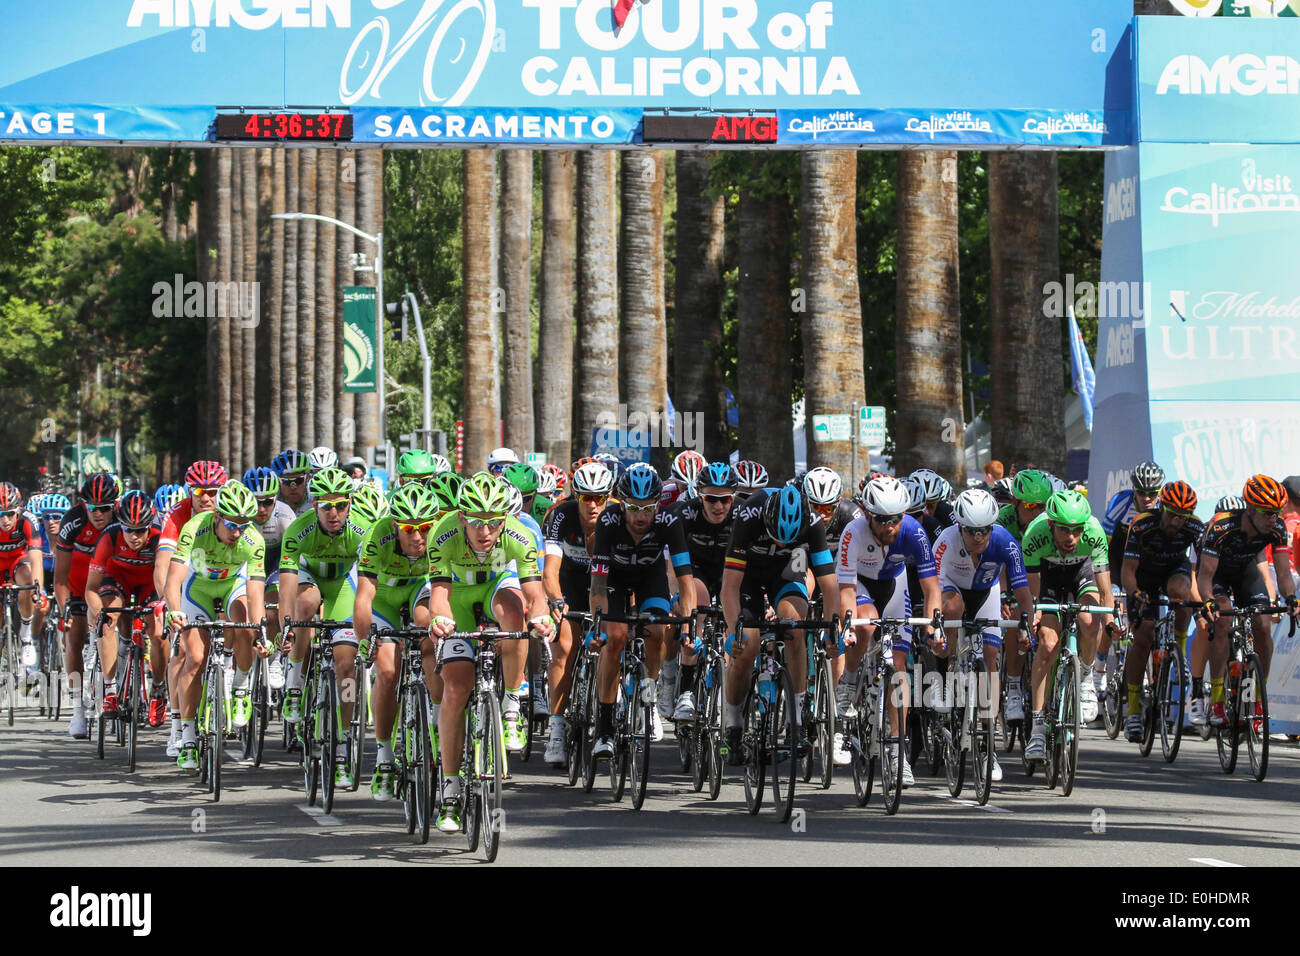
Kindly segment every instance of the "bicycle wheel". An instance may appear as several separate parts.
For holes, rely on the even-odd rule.
[[[752,677],[743,712],[742,743],[745,755],[744,770],[744,784],[747,810],[752,815],[756,815],[761,807],[766,772],[765,759],[763,752],[766,706],[760,697],[758,675]]]
[[[961,729],[965,711],[955,708],[941,718],[943,725],[942,739],[943,761],[947,786],[950,796],[955,798],[959,796],[964,785],[965,773],[966,753],[961,744]]]
[[[532,725],[532,718],[534,701],[532,668],[534,654],[531,646],[533,641],[529,640],[529,652],[526,658],[525,668],[527,687],[520,696],[520,714],[523,718],[525,733],[524,749],[518,754],[522,762],[527,762],[531,755],[534,735]]]
[[[587,677],[585,689],[585,703],[583,708],[584,722],[581,729],[582,735],[581,747],[582,761],[583,787],[584,792],[589,794],[593,791],[597,769],[593,751],[599,720],[599,705],[595,677],[595,663],[587,665]],[[611,762],[616,758],[610,756]]]
[[[4,649],[2,663],[4,673],[0,676],[5,686],[8,725],[13,727],[17,703],[19,678],[19,670],[14,639],[11,627],[6,627],[6,632],[4,636]]]
[[[724,774],[724,763],[722,753],[724,709],[723,690],[725,674],[721,661],[713,665],[711,686],[709,690],[707,720],[702,733],[702,746],[707,755],[709,788],[707,792],[709,800],[715,800],[719,797]]]
[[[1162,669],[1158,684],[1160,690],[1158,718],[1163,757],[1166,763],[1171,763],[1176,759],[1181,741],[1187,696],[1189,689],[1184,670],[1182,654],[1176,642],[1171,642]]]
[[[630,673],[621,672],[615,701],[614,732],[614,751],[610,759],[609,768],[611,795],[614,802],[620,802],[625,792],[629,767],[629,754],[631,732],[636,706],[636,690],[629,691]]]
[[[1256,781],[1261,782],[1265,779],[1268,765],[1269,723],[1266,684],[1261,662],[1257,655],[1251,654],[1246,661],[1241,700],[1242,724],[1252,773]]]
[[[972,780],[976,802],[982,806],[987,804],[991,793],[995,740],[992,720],[981,715],[982,708],[978,696],[972,706],[968,706],[970,725]],[[982,660],[976,662],[974,672],[977,688],[982,685],[985,665]]]
[[[143,662],[138,649],[132,647],[128,661],[126,694],[124,698],[128,703],[126,734],[127,772],[134,773],[136,766],[140,716],[138,700],[140,695],[139,690],[143,684]]]
[[[322,689],[322,697],[317,710],[317,727],[321,781],[322,810],[326,815],[332,811],[336,791],[335,772],[336,752],[339,738],[338,723],[340,717],[337,686],[333,673],[325,674]]]
[[[350,789],[353,793],[358,790],[363,770],[367,724],[369,715],[368,674],[364,661],[358,656],[355,666],[356,691],[351,726],[350,768],[352,773],[352,784]]]
[[[776,694],[770,713],[768,725],[769,756],[771,763],[772,791],[778,822],[787,823],[792,813],[796,777],[800,769],[798,753],[800,734],[797,718],[797,705],[789,672],[782,667],[774,677],[773,684]]]
[[[395,776],[398,797],[402,800],[404,821],[408,835],[414,833],[417,822],[417,811],[416,802],[417,788],[414,781],[415,751],[416,746],[414,734],[407,716],[414,707],[408,691],[399,698],[399,707],[394,724],[396,736],[394,750],[396,759]]]
[[[634,699],[630,701],[631,733],[628,742],[628,763],[630,778],[632,806],[635,811],[642,808],[647,793],[650,761],[652,711],[656,705],[653,701],[653,695],[648,692],[654,688],[646,668],[642,664],[638,670],[637,689]]]
[[[414,788],[415,831],[421,844],[428,844],[432,814],[432,788],[434,776],[434,758],[429,728],[430,704],[426,689],[422,682],[415,688],[413,713],[409,714],[412,754],[413,775],[410,784]]]
[[[1062,713],[1067,653],[1063,647],[1059,653],[1053,676],[1049,688],[1049,695],[1047,699],[1047,725],[1046,756],[1044,770],[1048,789],[1054,789],[1059,778],[1060,770],[1060,748],[1061,732],[1058,725]]]
[[[816,728],[816,741],[821,767],[821,789],[829,789],[832,783],[834,767],[834,738],[836,731],[836,703],[830,662],[824,658],[819,661],[814,701]]]
[[[47,708],[47,717],[54,720],[60,719],[65,677],[64,669],[64,650],[62,636],[55,624],[51,621],[47,626],[48,637],[47,676],[47,692],[51,704]]]
[[[268,679],[268,660],[263,658],[256,661],[253,672],[252,703],[252,718],[249,725],[254,727],[253,734],[253,765],[260,768],[264,757],[265,737],[270,717],[269,684]]]
[[[1139,695],[1139,712],[1142,716],[1143,734],[1140,750],[1141,757],[1148,756],[1153,747],[1159,720],[1160,701],[1163,693],[1155,670],[1154,653],[1148,657],[1144,672],[1143,685]],[[1162,656],[1161,672],[1163,673],[1163,651]]]
[[[708,682],[707,660],[701,658],[697,665],[693,691],[696,704],[696,716],[690,726],[691,768],[693,790],[698,793],[702,791],[708,779],[709,767],[709,759],[707,749],[707,736],[710,689]]]
[[[1101,708],[1105,730],[1109,739],[1115,740],[1124,722],[1126,703],[1123,677],[1124,669],[1124,654],[1117,640],[1114,644],[1114,652],[1108,656],[1105,686],[1105,697]]]
[[[1234,675],[1234,670],[1239,672],[1244,663],[1230,658],[1224,681],[1224,704],[1226,723],[1217,729],[1217,748],[1222,770],[1226,774],[1233,774],[1238,758],[1240,740],[1239,729],[1239,693],[1240,677]]]
[[[208,748],[209,768],[209,786],[212,793],[214,802],[220,800],[221,790],[221,774],[225,735],[225,707],[224,668],[219,665],[212,668],[212,676],[209,682],[208,707],[209,744]]]
[[[96,716],[96,754],[99,759],[104,759],[105,740],[108,721],[101,712],[105,695],[103,674],[100,665],[98,655],[96,655],[94,672],[92,676],[92,705],[90,709]]]
[[[482,816],[479,795],[479,760],[477,756],[479,735],[478,728],[484,725],[484,702],[476,690],[468,702],[465,712],[464,731],[461,765],[463,769],[462,824],[468,850],[471,854],[477,851],[482,833]],[[446,775],[442,763],[437,761],[434,793],[440,795]]]
[[[1079,736],[1081,730],[1080,661],[1072,654],[1064,676],[1066,686],[1062,698],[1063,707],[1057,729],[1057,737],[1060,749],[1060,773],[1063,796],[1069,796],[1076,780]]]
[[[895,695],[896,672],[887,664],[881,691],[876,700],[876,730],[877,750],[880,756],[881,774],[881,793],[887,815],[897,814],[900,805],[903,786],[904,747],[905,741],[901,726],[885,728],[889,719],[888,700]],[[902,724],[900,711],[898,724]]]
[[[859,807],[864,807],[868,804],[874,784],[876,760],[873,755],[874,737],[869,676],[860,670],[858,680],[858,690],[855,701],[856,717],[846,720],[844,727],[844,745],[850,748],[850,766],[854,784],[855,799]]]
[[[297,726],[299,743],[302,753],[302,765],[308,806],[315,805],[321,781],[322,767],[320,752],[316,737],[315,723],[317,719],[316,712],[315,690],[316,678],[311,675],[303,689],[301,718]]]
[[[499,851],[500,836],[504,826],[502,804],[504,769],[504,756],[501,749],[502,729],[500,705],[495,695],[486,695],[485,708],[486,726],[478,727],[478,733],[482,734],[482,742],[478,749],[480,763],[478,787],[484,857],[489,862],[495,861]]]

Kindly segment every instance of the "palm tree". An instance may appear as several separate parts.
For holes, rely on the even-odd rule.
[[[496,322],[493,306],[494,273],[492,267],[492,253],[495,212],[493,206],[496,154],[489,150],[467,150],[463,152],[462,181],[463,195],[462,218],[462,242],[464,377],[462,408],[465,436],[465,472],[473,472],[484,466],[491,451],[497,444],[500,401]]]
[[[528,150],[503,150],[502,155],[500,276],[505,308],[502,324],[502,399],[505,443],[520,453],[535,448],[534,430],[531,345],[531,253],[533,194],[533,152]]]
[[[281,445],[275,449],[277,454],[285,446],[301,448],[298,409],[298,300],[297,296],[298,264],[298,221],[288,220],[283,222],[284,231],[281,251],[277,258],[283,262],[283,278],[280,320],[280,383]],[[284,201],[279,211],[299,211],[299,180],[300,158],[305,150],[283,150],[285,175]]]
[[[374,236],[382,232],[384,220],[383,199],[383,155],[381,150],[358,150],[358,168],[356,188],[357,228]],[[368,450],[384,444],[378,413],[378,393],[361,393],[357,401],[358,410],[356,430],[357,444]],[[368,264],[374,262],[374,247],[368,243],[357,243],[358,251],[366,252]],[[363,273],[362,285],[375,285],[375,273]],[[386,333],[381,324],[375,332],[378,336]],[[377,382],[377,388],[386,388],[386,383],[381,380]],[[388,468],[392,469],[396,463],[388,462]]]
[[[622,397],[630,414],[644,415],[652,433],[658,433],[654,426],[664,414],[667,382],[667,349],[665,307],[663,214],[665,173],[663,151],[623,151],[621,185],[622,214],[619,256],[619,381]],[[656,465],[666,464],[667,446],[655,440],[653,460]]]
[[[992,456],[1008,463],[1032,462],[1059,474],[1065,469],[1064,394],[1061,322],[1044,317],[1043,288],[1059,278],[1058,165],[1055,152],[1014,151],[989,154],[990,230],[991,269],[990,296],[991,339],[995,343],[1014,343],[1014,347],[992,349],[991,376],[994,386],[991,406]]]
[[[304,219],[299,222],[298,237],[298,345],[299,367],[299,439],[305,452],[317,444],[315,393],[316,340],[318,323],[316,278],[317,222]],[[299,211],[314,213],[317,207],[317,173],[318,149],[302,149],[299,173]]]
[[[965,475],[964,459],[958,249],[957,157],[953,151],[906,151],[901,153],[898,191],[898,256],[896,353],[898,370],[894,468],[899,475],[919,467],[930,467],[957,484]]]
[[[802,267],[807,309],[802,322],[806,419],[823,414],[850,414],[855,428],[857,411],[865,402],[861,304],[857,274],[856,202],[857,190],[857,152],[842,151],[811,151],[803,154],[801,200]],[[858,446],[858,461],[854,461],[850,442],[807,442],[807,466],[823,465],[834,469],[848,478],[865,474],[869,450]]]
[[[230,376],[231,397],[230,416],[227,420],[227,429],[230,433],[230,457],[223,462],[236,474],[241,474],[243,457],[244,375],[244,360],[240,314],[242,295],[237,291],[227,300],[227,313],[222,319],[224,333],[228,340],[231,355]],[[242,151],[232,152],[230,212],[232,244],[231,248],[230,279],[237,284],[232,289],[241,290],[244,279],[243,176]]]
[[[335,275],[336,247],[336,227],[327,223],[318,223],[316,262],[316,324],[315,405],[316,436],[314,443],[333,447],[336,429],[334,394],[337,329],[340,320],[336,312]],[[336,198],[337,192],[338,150],[322,149],[317,152],[317,214],[337,218]]]
[[[673,393],[677,409],[685,416],[698,412],[704,416],[703,453],[710,459],[725,459],[729,452],[724,383],[717,357],[721,349],[723,333],[721,318],[723,282],[725,203],[721,194],[710,193],[710,176],[716,154],[704,151],[682,151],[675,154],[677,203],[675,264]]]
[[[336,357],[333,390],[335,394],[337,424],[334,445],[341,457],[355,454],[356,427],[355,394],[343,391],[342,346],[336,348]],[[357,151],[345,150],[340,154],[336,201],[338,220],[356,225]],[[335,288],[355,284],[351,260],[355,245],[355,238],[351,232],[336,229]],[[336,328],[342,329],[342,310],[340,306]]]
[[[218,460],[224,463],[231,462],[232,442],[231,424],[232,418],[232,357],[228,318],[209,314],[209,341],[215,340],[218,353],[216,373]],[[233,262],[232,182],[233,152],[232,148],[217,148],[217,158],[217,282],[228,283],[234,279]]]
[[[742,186],[739,205],[738,352],[738,407],[740,456],[764,462],[773,481],[778,483],[793,474],[794,457],[791,415],[792,373],[790,357],[791,295],[790,274],[793,209],[784,188],[780,156],[754,153],[749,177]]]
[[[579,219],[577,267],[578,301],[578,340],[583,344],[577,359],[579,369],[577,430],[573,451],[579,453],[589,444],[603,412],[614,416],[619,397],[617,251],[617,228],[616,153],[609,151],[589,151],[581,154],[578,168],[579,190]]]
[[[550,462],[566,468],[571,460],[574,327],[575,185],[576,153],[569,151],[545,151],[543,155],[543,240],[539,278],[540,317],[536,390],[536,435],[541,437],[536,444]]]
[[[233,324],[239,335],[240,363],[243,369],[242,400],[241,471],[258,462],[256,451],[256,436],[266,431],[263,423],[261,428],[257,419],[261,412],[256,404],[255,371],[257,329],[253,321],[261,322],[260,297],[254,298],[252,292],[258,279],[258,200],[259,188],[257,154],[252,148],[241,150],[242,183],[243,279],[248,285],[241,288],[239,319]],[[245,313],[258,309],[257,315],[245,318]]]
[[[259,464],[268,462],[281,448],[280,371],[280,314],[284,277],[283,249],[284,221],[270,219],[271,213],[283,211],[285,198],[284,150],[265,148],[258,150],[258,273],[261,282],[259,308],[261,321],[256,331],[256,361],[257,377],[256,402],[259,413],[256,459]]]
[[[219,191],[220,187],[219,150],[203,151],[200,159],[201,185],[196,250],[196,267],[199,281],[207,284],[219,279]],[[219,457],[222,428],[219,410],[220,381],[219,366],[220,344],[220,325],[209,314],[205,333],[206,379],[209,395],[202,421],[203,437],[200,445],[204,454],[215,459]]]

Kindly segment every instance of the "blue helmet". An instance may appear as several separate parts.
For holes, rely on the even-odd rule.
[[[637,462],[629,466],[618,479],[616,496],[621,499],[646,500],[659,498],[662,491],[662,480],[656,471],[647,463]]]
[[[39,496],[29,503],[29,508],[42,517],[60,517],[72,507],[70,500],[64,495],[56,493],[51,493]]]
[[[769,535],[780,544],[793,544],[808,527],[810,523],[810,513],[802,490],[796,485],[785,485],[779,489],[769,492],[764,505],[763,515],[765,527]]]
[[[264,498],[278,494],[280,487],[279,477],[273,469],[263,466],[248,468],[242,477],[242,483],[257,497]]]
[[[271,467],[278,476],[304,474],[310,472],[310,464],[306,455],[296,448],[287,448],[272,460]]]
[[[738,482],[729,464],[721,461],[708,463],[698,474],[694,483],[694,488],[713,487],[718,487],[735,490]]]

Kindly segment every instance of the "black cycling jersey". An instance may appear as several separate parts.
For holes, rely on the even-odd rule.
[[[591,565],[592,573],[608,575],[613,584],[636,578],[663,559],[665,548],[669,550],[675,574],[691,573],[691,558],[683,532],[683,525],[675,515],[666,510],[658,510],[649,528],[639,540],[635,540],[626,524],[624,508],[621,503],[611,502],[605,508],[597,522],[594,538]]]
[[[1286,548],[1287,536],[1284,522],[1280,516],[1275,518],[1263,534],[1248,531],[1245,526],[1248,517],[1244,511],[1217,514],[1206,530],[1198,548],[1198,554],[1218,558],[1215,579],[1224,579],[1237,574],[1257,563],[1258,555],[1267,547]]]
[[[723,520],[715,524],[710,522],[705,516],[702,504],[697,500],[679,500],[664,510],[674,517],[684,536],[690,555],[693,575],[715,585],[721,581],[727,549],[730,539],[734,509],[728,511]]]
[[[827,544],[833,557],[838,553],[840,539],[843,531],[851,521],[864,515],[864,511],[851,499],[841,499],[831,520],[826,526],[826,534]]]
[[[811,523],[795,542],[787,545],[779,544],[768,535],[763,518],[763,511],[768,495],[776,492],[760,491],[754,493],[741,508],[736,509],[725,564],[726,569],[742,571],[747,578],[769,579],[786,573],[795,574],[790,567],[792,554],[807,545],[808,556],[807,562],[816,577],[834,573],[834,558],[826,542],[826,526],[819,522]],[[802,580],[802,570],[796,575]]]
[[[1165,532],[1161,527],[1161,512],[1155,511],[1139,514],[1128,528],[1124,558],[1139,561],[1139,571],[1159,572],[1166,571],[1170,573],[1189,563],[1188,550],[1200,541],[1205,531],[1205,525],[1194,517],[1187,519],[1181,528],[1173,532]]]

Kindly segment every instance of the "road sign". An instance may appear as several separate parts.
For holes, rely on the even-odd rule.
[[[545,453],[540,453],[530,452],[526,454],[526,463],[535,468],[539,469],[547,464],[547,457]]]
[[[887,432],[887,415],[885,407],[873,406],[864,406],[859,409],[859,440],[861,444],[870,448],[881,448],[885,445]]]
[[[813,415],[814,439],[819,442],[832,441],[850,441],[852,437],[852,429],[851,416],[844,414],[834,415]]]

